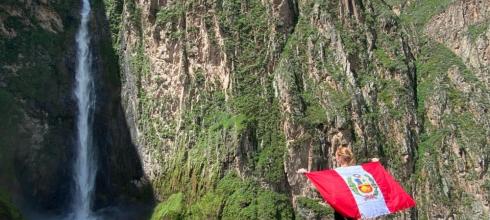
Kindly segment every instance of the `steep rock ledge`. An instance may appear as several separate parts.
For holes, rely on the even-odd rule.
[[[490,131],[488,109],[490,105],[490,96],[488,84],[488,14],[488,1],[457,0],[443,2],[444,7],[439,7],[439,11],[433,11],[433,17],[425,16],[427,21],[418,23],[424,33],[413,30],[420,35],[415,43],[417,50],[418,90],[419,111],[422,128],[419,150],[419,157],[415,176],[416,184],[416,196],[419,206],[419,217],[429,219],[477,219],[488,218],[489,212],[488,196],[489,189],[488,164],[490,139],[487,137]],[[417,14],[427,10],[429,3],[417,3],[406,9],[409,14]]]
[[[415,63],[403,28],[389,7],[378,1],[364,3],[345,1],[326,3],[283,1],[253,1],[246,3],[236,2],[178,1],[122,2],[113,1],[108,8],[125,8],[120,12],[122,23],[114,22],[112,26],[121,29],[118,48],[121,55],[123,70],[123,98],[128,119],[133,125],[131,130],[142,158],[146,174],[152,183],[158,197],[163,200],[170,199],[159,208],[169,207],[174,203],[188,204],[176,215],[224,218],[232,213],[242,217],[264,217],[270,214],[261,213],[259,197],[270,192],[281,202],[284,195],[291,199],[285,205],[295,207],[297,217],[330,216],[328,212],[319,210],[314,201],[304,195],[316,196],[308,189],[306,179],[294,172],[300,167],[315,169],[332,167],[331,155],[340,143],[351,143],[361,160],[379,155],[401,180],[409,180],[414,170],[418,131]],[[234,190],[227,188],[237,177],[245,182]],[[244,210],[233,210],[236,202],[248,204]],[[279,209],[282,205],[271,208],[287,216],[287,209]]]
[[[433,17],[426,26],[425,32],[433,39],[449,48],[453,52],[462,58],[463,62],[474,71],[479,81],[485,83],[488,88],[490,85],[489,69],[490,63],[490,46],[489,42],[490,36],[490,2],[486,1],[470,0],[459,0],[450,5],[444,12]]]
[[[319,199],[304,178],[294,172],[301,167],[316,170],[335,166],[332,156],[338,144],[350,143],[361,161],[373,156],[381,157],[383,162],[418,201],[418,210],[400,214],[396,218],[459,218],[468,213],[478,219],[488,216],[487,192],[488,188],[488,134],[488,92],[486,80],[486,10],[482,1],[409,1],[367,1],[343,0],[326,2],[304,1],[216,1],[113,1],[109,11],[116,36],[124,70],[123,99],[128,120],[148,177],[160,199],[167,201],[158,206],[155,216],[167,212],[170,207],[180,207],[171,216],[211,218],[225,218],[232,213],[234,217],[255,218],[267,217],[271,213],[261,213],[261,196],[272,193],[274,198],[286,203],[268,209],[290,216],[284,207],[293,206],[297,218],[328,218],[332,213],[318,204]],[[458,43],[459,37],[474,39],[470,45]],[[461,9],[472,18],[461,20]],[[424,26],[426,35],[413,28]],[[445,25],[454,20],[458,25],[449,27]],[[455,44],[470,49],[457,50]],[[458,178],[449,175],[457,172],[461,173]],[[466,184],[472,189],[463,193]],[[431,39],[444,43],[450,50]],[[453,52],[462,57],[462,62]]]

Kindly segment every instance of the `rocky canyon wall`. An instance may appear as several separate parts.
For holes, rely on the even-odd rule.
[[[488,217],[488,178],[487,174],[488,142],[488,66],[486,62],[488,38],[488,13],[484,2],[478,1],[319,1],[154,1],[112,1],[109,12],[115,20],[112,24],[123,66],[123,97],[133,137],[137,141],[145,172],[161,200],[171,199],[159,207],[164,209],[174,203],[186,205],[175,215],[223,218],[231,216],[266,218],[274,215],[303,218],[328,218],[329,210],[318,205],[319,198],[304,177],[294,172],[301,167],[316,170],[335,166],[332,156],[339,144],[351,144],[360,162],[376,155],[418,201],[418,209],[397,216],[409,218],[453,218],[462,219],[466,216]],[[267,194],[278,201],[278,206],[264,213],[261,197]]]

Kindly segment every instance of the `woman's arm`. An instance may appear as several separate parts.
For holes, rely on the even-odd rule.
[[[299,174],[303,174],[309,172],[304,168],[300,168],[302,169],[297,170],[298,175]]]
[[[360,164],[371,162],[380,162],[380,159],[376,157],[372,157],[374,158],[367,158],[363,160],[358,161],[359,165]]]

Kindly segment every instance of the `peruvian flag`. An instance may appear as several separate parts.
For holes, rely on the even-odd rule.
[[[358,166],[342,167],[330,170],[305,173],[305,174],[315,186],[322,196],[334,209],[345,217],[356,218],[372,218],[401,210],[415,206],[415,202],[403,189],[396,181],[384,168],[379,162],[370,162]]]

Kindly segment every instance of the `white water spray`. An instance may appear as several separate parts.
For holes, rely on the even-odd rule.
[[[76,78],[75,93],[78,109],[77,122],[76,159],[74,167],[74,177],[75,183],[72,206],[72,213],[69,219],[82,220],[94,219],[91,209],[92,200],[94,188],[96,169],[97,171],[95,151],[93,144],[92,131],[92,122],[95,99],[94,84],[91,71],[91,57],[89,44],[90,40],[88,29],[88,24],[90,17],[90,4],[89,0],[83,0],[81,11],[81,23],[76,36],[77,50]]]

